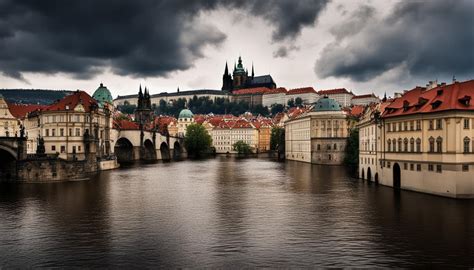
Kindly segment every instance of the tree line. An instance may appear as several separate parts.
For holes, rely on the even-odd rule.
[[[269,108],[260,104],[251,107],[248,102],[242,101],[237,102],[231,101],[227,98],[217,98],[214,100],[207,97],[199,97],[195,96],[191,99],[187,100],[183,97],[168,103],[164,100],[160,100],[159,104],[152,104],[152,108],[156,115],[170,115],[176,117],[178,117],[180,111],[186,107],[196,114],[207,114],[211,113],[216,114],[230,114],[238,116],[246,112],[250,112],[255,115],[260,115],[265,116],[274,115],[285,110],[285,106],[281,104],[274,104]],[[126,104],[117,106],[118,110],[127,114],[133,114],[136,108],[135,105]],[[302,106],[302,102],[301,98],[297,98],[294,100],[292,99],[288,101],[288,107]]]

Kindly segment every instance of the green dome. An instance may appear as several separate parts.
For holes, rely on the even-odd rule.
[[[99,87],[94,93],[92,97],[98,102],[100,107],[103,107],[104,104],[107,103],[113,104],[113,99],[111,94],[109,90],[101,83]]]
[[[338,102],[337,102],[333,99],[329,98],[326,96],[324,97],[319,99],[315,104],[313,111],[317,112],[322,111],[339,111],[342,109],[341,108]]]
[[[193,118],[193,113],[188,109],[184,109],[179,113],[179,117],[177,118]]]

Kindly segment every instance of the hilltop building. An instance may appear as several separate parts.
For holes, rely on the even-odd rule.
[[[341,107],[347,107],[351,106],[351,101],[352,99],[355,95],[351,92],[344,88],[338,88],[340,89],[321,90],[317,92],[321,96],[326,96],[329,98],[333,99],[339,103]]]
[[[224,72],[223,77],[223,84],[221,89],[228,92],[233,93],[234,90],[249,88],[254,88],[263,87],[271,89],[276,89],[276,84],[271,76],[272,75],[255,76],[254,67],[252,64],[252,70],[250,75],[248,74],[248,70],[244,68],[241,57],[239,56],[238,63],[234,67],[232,75],[230,73],[228,68],[228,64],[226,63]]]
[[[18,134],[20,126],[19,122],[12,114],[9,109],[9,107],[4,98],[0,93],[0,137],[13,137],[18,136]]]

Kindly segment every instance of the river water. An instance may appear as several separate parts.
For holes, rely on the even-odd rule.
[[[147,267],[266,267],[289,266],[297,267],[318,266],[328,267],[345,266],[411,267],[422,265],[440,266],[474,266],[474,201],[450,199],[406,191],[396,192],[389,188],[350,178],[342,167],[332,167],[293,162],[279,163],[264,159],[242,159],[219,157],[211,160],[148,164],[129,167],[102,173],[87,181],[43,184],[0,185],[0,268],[47,267],[57,266],[142,268]]]

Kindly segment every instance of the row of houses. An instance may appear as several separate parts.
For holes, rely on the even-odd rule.
[[[462,82],[454,82],[449,85],[432,82],[425,87],[416,87],[399,95],[395,98],[382,102],[372,103],[367,106],[355,106],[350,110],[343,110],[335,99],[325,97],[321,99],[307,112],[285,122],[286,136],[286,159],[321,164],[342,165],[344,159],[347,139],[354,130],[358,130],[359,138],[359,178],[398,188],[457,198],[474,198],[474,105],[471,101],[474,97],[474,80]]]

